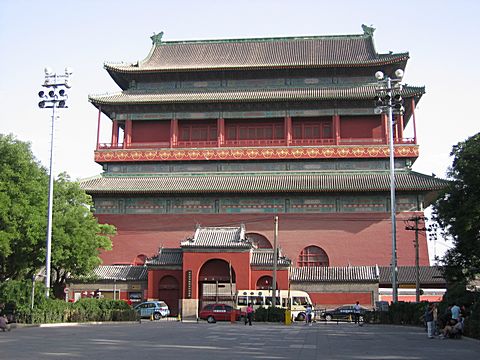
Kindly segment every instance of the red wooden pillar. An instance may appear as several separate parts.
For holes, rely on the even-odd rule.
[[[340,141],[340,117],[338,114],[334,114],[332,119],[334,132],[334,141],[335,145],[338,145]]]
[[[174,118],[175,119],[171,119],[170,130],[170,147],[176,147],[178,144],[178,119]]]
[[[222,147],[224,145],[225,141],[225,120],[222,118],[218,118],[217,121],[217,145],[218,147]]]
[[[100,144],[99,145],[100,134],[100,130],[101,112],[101,107],[99,107],[98,117],[97,124],[97,135],[96,148],[98,151]]]
[[[385,143],[388,144],[389,135],[388,128],[388,122],[387,115],[383,113],[381,115],[382,130],[384,135],[383,138]]]
[[[285,135],[286,145],[289,146],[291,145],[292,141],[292,119],[290,116],[286,116],[284,119]]]
[[[114,148],[118,147],[118,135],[119,131],[118,120],[114,119],[112,125],[112,135],[111,139],[112,147]]]
[[[398,139],[401,141],[399,142],[403,142],[404,132],[404,119],[403,114],[399,114],[398,116],[398,120],[397,124],[398,128]]]
[[[125,122],[124,139],[123,146],[124,150],[125,148],[129,148],[131,143],[132,125],[132,121],[131,119],[127,119]]]
[[[412,115],[413,121],[414,139],[414,144],[417,144],[416,125],[415,110],[415,106],[416,106],[414,98],[412,98],[411,101]]]
[[[158,289],[155,289],[156,285],[157,283],[158,285],[158,280],[156,276],[156,271],[154,270],[150,270],[148,271],[147,294],[147,299],[152,299],[156,297],[154,295],[156,291],[158,294]]]

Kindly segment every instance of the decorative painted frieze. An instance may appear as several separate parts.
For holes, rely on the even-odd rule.
[[[321,159],[344,158],[384,158],[389,157],[389,150],[388,146],[373,145],[371,146],[339,146],[317,147],[276,147],[266,148],[262,147],[240,148],[176,149],[172,149],[162,148],[161,150],[147,149],[95,150],[95,161],[101,163],[109,162],[154,161],[184,161],[199,160],[203,161],[207,160],[257,160],[280,159]],[[419,151],[417,145],[395,146],[395,157],[412,158],[418,157]]]

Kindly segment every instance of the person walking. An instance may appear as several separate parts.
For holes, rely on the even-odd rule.
[[[359,305],[359,301],[356,301],[356,304],[354,306],[354,323],[357,324],[357,322],[360,326],[361,324],[360,320],[361,306]]]
[[[305,325],[307,325],[311,326],[312,324],[312,306],[311,304],[307,304],[306,307],[306,312]]]
[[[251,303],[249,303],[246,310],[247,316],[246,321],[245,319],[245,324],[246,326],[248,321],[249,326],[252,326],[252,320],[254,311],[253,307]]]

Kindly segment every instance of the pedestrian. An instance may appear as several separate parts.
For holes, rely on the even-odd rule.
[[[246,310],[247,316],[246,320],[245,321],[245,325],[247,325],[247,321],[250,327],[252,324],[252,320],[254,311],[252,303],[249,303]]]
[[[2,332],[9,331],[10,331],[10,327],[7,323],[7,319],[5,315],[1,315],[0,318],[0,330],[4,331]]]
[[[438,308],[436,303],[433,303],[433,309],[432,313],[433,317],[433,332],[434,336],[438,335],[439,332],[438,327]]]
[[[359,301],[356,301],[356,304],[354,306],[354,323],[357,324],[361,325],[360,320],[361,306],[359,305]]]
[[[307,325],[311,326],[312,324],[312,305],[308,303],[306,306],[306,314],[305,321],[306,321],[305,325]]]
[[[455,303],[453,303],[451,309],[451,319],[455,320],[455,322],[459,322],[458,321],[460,317],[461,310],[459,306]]]
[[[434,337],[434,331],[433,324],[434,320],[433,309],[433,303],[429,303],[426,308],[424,318],[427,325],[427,334],[429,339],[433,339]]]

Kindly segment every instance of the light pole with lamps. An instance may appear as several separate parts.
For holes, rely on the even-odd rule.
[[[72,75],[72,71],[70,67],[65,68],[65,74],[56,75],[48,66],[45,70],[45,80],[42,86],[47,88],[48,92],[42,90],[38,94],[41,100],[37,105],[41,108],[52,108],[51,129],[50,156],[49,177],[48,206],[46,245],[46,273],[45,275],[46,297],[49,297],[51,274],[51,247],[52,225],[53,199],[53,169],[54,141],[55,109],[58,108],[66,108],[66,101],[68,97],[65,88],[71,88],[70,77]]]
[[[397,265],[396,230],[396,210],[395,187],[395,166],[394,161],[393,112],[400,114],[404,111],[403,105],[403,100],[400,94],[402,89],[401,81],[403,77],[404,73],[402,69],[395,70],[395,78],[391,78],[380,71],[375,72],[375,76],[380,86],[377,90],[378,95],[375,98],[375,114],[387,113],[388,121],[390,172],[390,196],[391,218],[392,240],[392,300],[394,303],[398,302],[398,287],[397,276],[398,272]]]

